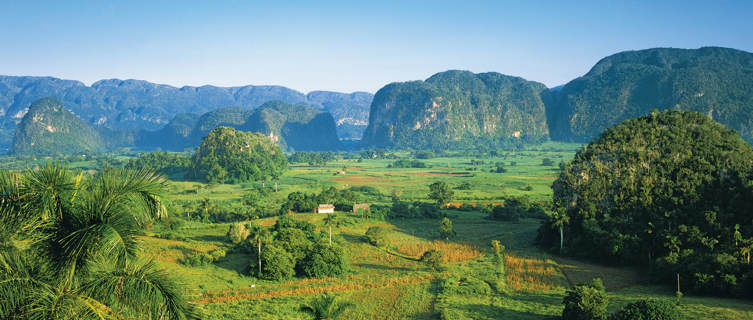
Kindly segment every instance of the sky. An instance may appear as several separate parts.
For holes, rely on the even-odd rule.
[[[707,46],[722,46],[753,52],[753,1],[438,1],[158,1],[38,1],[0,0],[0,75],[50,76],[81,81],[88,84],[101,79],[139,79],[176,86],[191,85],[237,86],[242,85],[280,85],[305,92],[316,90],[375,92],[390,82],[425,79],[435,73],[450,69],[503,73],[541,82],[550,87],[560,85],[586,73],[599,59],[621,51],[661,47],[696,48]]]

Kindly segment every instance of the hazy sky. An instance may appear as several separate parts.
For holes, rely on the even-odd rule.
[[[99,79],[130,78],[174,85],[217,85],[276,84],[299,90],[375,91],[389,82],[424,79],[434,73],[449,69],[463,69],[475,72],[495,71],[541,82],[551,87],[562,84],[584,73],[602,57],[621,51],[657,47],[697,48],[703,46],[721,46],[753,51],[753,1],[631,1],[627,4],[610,1],[407,1],[261,1],[42,1],[0,0],[0,75],[47,75],[91,83]]]

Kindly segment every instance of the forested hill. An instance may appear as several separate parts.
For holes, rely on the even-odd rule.
[[[544,101],[549,94],[548,89],[542,84],[516,77],[493,73],[476,74],[466,71],[452,70],[436,74],[426,80],[389,84],[378,91],[372,103],[369,124],[363,138],[364,145],[381,147],[438,148],[484,144],[495,144],[520,141],[535,141],[547,139],[549,135]]]
[[[65,107],[81,117],[87,124],[118,130],[156,130],[166,125],[176,114],[185,113],[203,114],[212,110],[229,106],[237,106],[244,109],[253,109],[269,101],[278,100],[290,103],[310,105],[328,111],[333,114],[342,133],[343,138],[359,138],[368,118],[368,111],[373,95],[363,92],[347,93],[316,91],[306,94],[281,86],[257,86],[223,87],[208,86],[194,87],[188,86],[179,88],[137,80],[101,80],[88,87],[79,81],[65,80],[49,77],[32,77],[0,76],[0,146],[9,146],[17,124],[21,120],[30,104],[39,99],[52,96],[57,97]]]
[[[85,153],[90,152],[95,153],[105,151],[105,143],[99,132],[85,123],[77,116],[65,108],[60,101],[54,98],[45,98],[34,102],[22,119],[15,133],[11,152],[15,154],[42,154],[51,155],[61,153]]]
[[[548,109],[551,137],[556,140],[589,141],[608,127],[623,120],[647,114],[653,109],[680,109],[700,112],[737,131],[749,143],[753,142],[753,53],[728,48],[707,47],[698,49],[679,49],[661,48],[622,52],[602,59],[585,75],[568,83],[555,95],[555,99]]]

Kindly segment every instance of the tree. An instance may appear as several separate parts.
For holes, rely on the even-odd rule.
[[[336,294],[324,293],[324,294],[311,300],[301,308],[304,310],[314,315],[315,319],[322,320],[330,320],[339,319],[344,310],[351,305],[347,303],[338,303]]]
[[[260,277],[270,280],[282,280],[287,279],[295,275],[295,261],[292,255],[288,251],[276,244],[272,244],[267,246],[265,251],[261,255],[261,259],[264,263]]]
[[[608,298],[600,281],[594,283],[577,285],[573,288],[567,291],[566,295],[563,300],[564,307],[562,315],[562,320],[601,320],[606,319],[607,314]]]
[[[423,263],[428,267],[434,271],[438,271],[441,270],[443,261],[443,253],[434,249],[430,249],[422,254],[419,260]]]
[[[429,186],[430,192],[428,196],[431,199],[436,200],[438,205],[442,206],[451,200],[454,195],[454,192],[449,185],[449,184],[443,181],[438,182],[434,182]]]
[[[559,230],[560,239],[560,243],[559,250],[562,251],[564,244],[564,227],[569,221],[569,217],[564,210],[560,208],[554,212],[551,217],[552,221],[551,225]]]
[[[271,239],[271,235],[267,229],[258,225],[254,224],[249,227],[249,235],[247,238],[251,247],[256,247],[257,251],[257,255],[258,273],[260,276],[262,273],[262,243],[267,241]]]
[[[452,221],[449,218],[445,217],[440,221],[439,228],[439,232],[440,236],[446,240],[447,240],[451,237],[455,237],[455,232],[453,229]]]
[[[313,248],[308,256],[302,262],[302,272],[308,277],[330,277],[340,275],[346,272],[348,265],[343,247],[337,246],[317,244]]]
[[[165,187],[165,178],[146,171],[107,169],[94,176],[74,175],[64,165],[47,163],[40,169],[17,173],[0,170],[0,297],[0,319],[75,319],[127,318],[135,314],[154,319],[166,318],[175,319],[199,318],[197,312],[183,295],[183,290],[166,273],[151,262],[145,262],[138,254],[140,236],[144,226],[167,215],[159,196]]]
[[[611,316],[610,315],[609,320],[678,320],[683,319],[676,305],[667,301],[657,300],[640,300],[627,305]]]

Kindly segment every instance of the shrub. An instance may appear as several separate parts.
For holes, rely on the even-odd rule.
[[[600,280],[589,283],[577,285],[572,289],[568,290],[563,301],[564,307],[562,315],[562,320],[599,320],[606,319],[608,302],[608,297],[607,297]]]
[[[420,261],[433,270],[437,271],[441,270],[442,264],[443,255],[440,251],[433,249],[427,251],[420,257]]]
[[[308,277],[329,277],[343,274],[347,269],[347,262],[345,253],[343,248],[339,246],[319,244],[313,248],[309,256],[306,257],[302,264],[303,273]]]
[[[675,304],[668,301],[656,300],[641,300],[627,305],[613,315],[609,317],[609,320],[680,320],[682,318]]]
[[[292,255],[283,248],[275,244],[267,246],[262,252],[262,273],[259,277],[270,280],[282,280],[287,279],[295,275],[295,262]]]
[[[302,230],[294,228],[284,228],[279,230],[276,236],[276,242],[279,246],[287,251],[293,257],[294,261],[299,262],[309,253],[311,246],[311,242],[307,237],[306,233]]]
[[[373,245],[380,247],[386,245],[386,238],[388,230],[384,227],[380,226],[372,226],[367,230],[365,234],[369,242]]]
[[[482,296],[491,294],[492,290],[488,283],[475,277],[469,276],[465,276],[461,277],[452,277],[444,278],[441,283],[441,292],[447,295],[454,294],[465,295]]]

